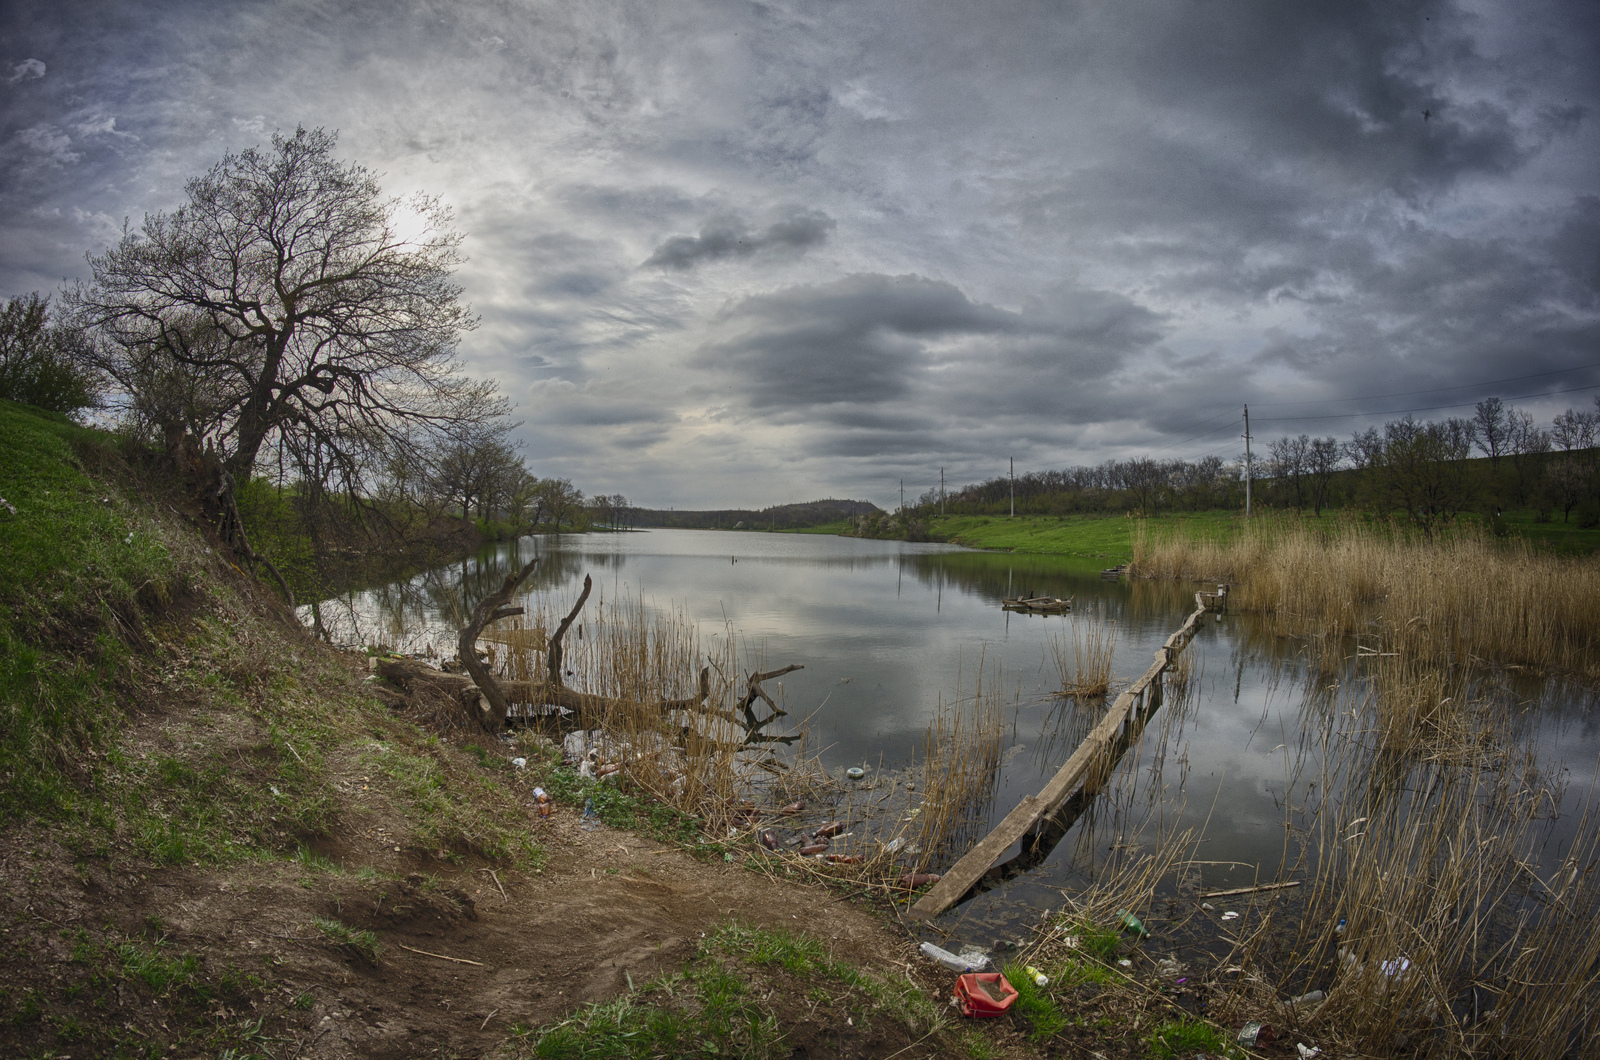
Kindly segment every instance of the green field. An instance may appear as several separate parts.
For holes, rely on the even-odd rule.
[[[949,516],[928,521],[930,536],[973,548],[1072,557],[1103,562],[1105,568],[1131,560],[1134,529],[1142,522],[1156,534],[1177,532],[1207,536],[1228,536],[1244,526],[1240,513],[1233,511],[1175,512],[1146,521],[1126,516]],[[1504,512],[1501,530],[1508,538],[1522,537],[1538,548],[1569,554],[1592,554],[1600,551],[1600,529],[1579,529],[1577,522],[1538,522],[1533,511]],[[1268,510],[1260,514],[1261,519],[1292,519],[1306,524],[1332,527],[1346,519],[1363,519],[1371,516],[1335,510],[1326,511],[1320,517]],[[847,527],[841,523],[799,531],[811,533],[838,533]],[[1478,522],[1476,515],[1462,515],[1462,522]]]

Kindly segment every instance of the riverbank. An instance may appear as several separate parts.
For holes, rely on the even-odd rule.
[[[595,830],[579,828],[577,805],[544,822],[532,811],[531,784],[561,769],[546,754],[539,771],[514,769],[504,743],[460,728],[417,703],[379,693],[362,659],[313,641],[271,591],[232,565],[179,490],[117,439],[12,405],[0,407],[0,690],[0,901],[6,974],[0,985],[0,1053],[7,1055],[375,1056],[549,1053],[540,1043],[622,1010],[671,1014],[686,1049],[753,1054],[757,1030],[818,1051],[877,1057],[955,1042],[942,1002],[948,983],[917,966],[914,945],[871,904],[843,901],[823,887],[756,876],[697,840],[683,844],[644,802],[612,802]],[[800,1001],[812,986],[767,957],[783,947],[808,955],[829,996],[819,1007]],[[650,993],[658,975],[678,984],[676,995]],[[582,804],[585,781],[567,793]]]

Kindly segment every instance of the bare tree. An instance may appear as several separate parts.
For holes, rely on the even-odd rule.
[[[1297,438],[1288,435],[1269,444],[1269,465],[1272,476],[1278,480],[1281,492],[1291,494],[1293,507],[1299,509],[1304,507],[1304,477],[1306,473],[1309,447],[1309,437],[1303,434]]]
[[[1446,524],[1470,502],[1472,480],[1465,463],[1473,448],[1474,422],[1453,418],[1438,422],[1416,422],[1409,417],[1385,424],[1383,449],[1379,465],[1389,501],[1407,512],[1415,523],[1430,535]]]
[[[1563,511],[1563,522],[1569,521],[1571,511],[1581,502],[1590,491],[1592,476],[1590,470],[1571,457],[1562,457],[1552,461],[1548,467],[1547,478],[1552,500]]]
[[[1344,458],[1341,447],[1335,437],[1311,439],[1306,452],[1306,464],[1309,493],[1314,512],[1318,517],[1323,508],[1327,506],[1334,476]]]
[[[1551,437],[1549,432],[1537,426],[1531,414],[1514,408],[1507,413],[1506,451],[1511,457],[1517,476],[1517,495],[1519,500],[1526,500],[1532,493],[1532,486],[1539,470],[1540,456],[1551,450]]]
[[[93,280],[76,285],[66,296],[79,321],[96,331],[99,364],[121,389],[124,404],[143,413],[170,442],[187,434],[214,449],[224,492],[255,471],[263,454],[273,450],[311,490],[357,496],[383,454],[421,456],[461,425],[487,423],[507,413],[492,384],[466,379],[454,354],[460,333],[477,325],[449,276],[462,257],[448,210],[435,198],[385,199],[373,173],[334,158],[335,134],[298,129],[292,137],[273,136],[271,151],[252,149],[227,157],[187,186],[188,201],[172,213],[155,213],[102,255],[88,257]]]
[[[1552,441],[1564,451],[1569,452],[1574,450],[1591,448],[1595,445],[1597,426],[1597,415],[1574,409],[1567,409],[1554,418],[1550,433]]]
[[[1500,398],[1492,397],[1480,402],[1475,406],[1475,414],[1471,422],[1474,428],[1474,441],[1478,449],[1491,459],[1492,465],[1497,466],[1499,458],[1505,452],[1509,433],[1508,410]]]

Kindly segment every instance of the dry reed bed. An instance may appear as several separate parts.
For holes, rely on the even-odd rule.
[[[1269,978],[1289,993],[1302,984],[1327,990],[1326,1002],[1285,1013],[1292,1022],[1370,1055],[1389,1055],[1405,1048],[1429,1055],[1552,1057],[1590,1054],[1600,1000],[1600,934],[1591,929],[1600,912],[1600,846],[1591,791],[1561,862],[1543,878],[1535,867],[1548,849],[1543,823],[1560,803],[1560,791],[1538,765],[1513,711],[1490,692],[1409,659],[1378,658],[1365,701],[1356,709],[1331,711],[1310,738],[1320,742],[1318,788],[1336,794],[1311,814],[1308,876],[1295,922],[1279,926],[1279,946],[1259,953]]]
[[[1139,577],[1178,578],[1231,583],[1229,606],[1276,616],[1281,632],[1339,641],[1352,635],[1380,631],[1383,648],[1430,660],[1475,660],[1600,674],[1600,562],[1537,553],[1521,541],[1501,542],[1472,527],[1460,527],[1438,538],[1419,538],[1392,527],[1347,521],[1325,530],[1290,519],[1259,519],[1223,540],[1159,532],[1143,524],[1136,533],[1130,572]]]

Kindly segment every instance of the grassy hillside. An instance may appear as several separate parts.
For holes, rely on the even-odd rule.
[[[963,1052],[943,1011],[943,983],[905,976],[915,948],[868,907],[746,870],[691,822],[634,792],[580,778],[547,740],[524,733],[514,747],[460,724],[459,707],[372,683],[364,658],[336,652],[310,638],[272,592],[232,565],[155,459],[108,436],[13,404],[0,410],[0,778],[0,1055],[23,1057],[333,1057],[447,1055],[788,1055],[797,1042],[821,1054],[896,1056],[914,1044]],[[534,785],[553,791],[565,806],[548,822],[531,811]],[[602,823],[578,827],[583,804],[591,803]]]

